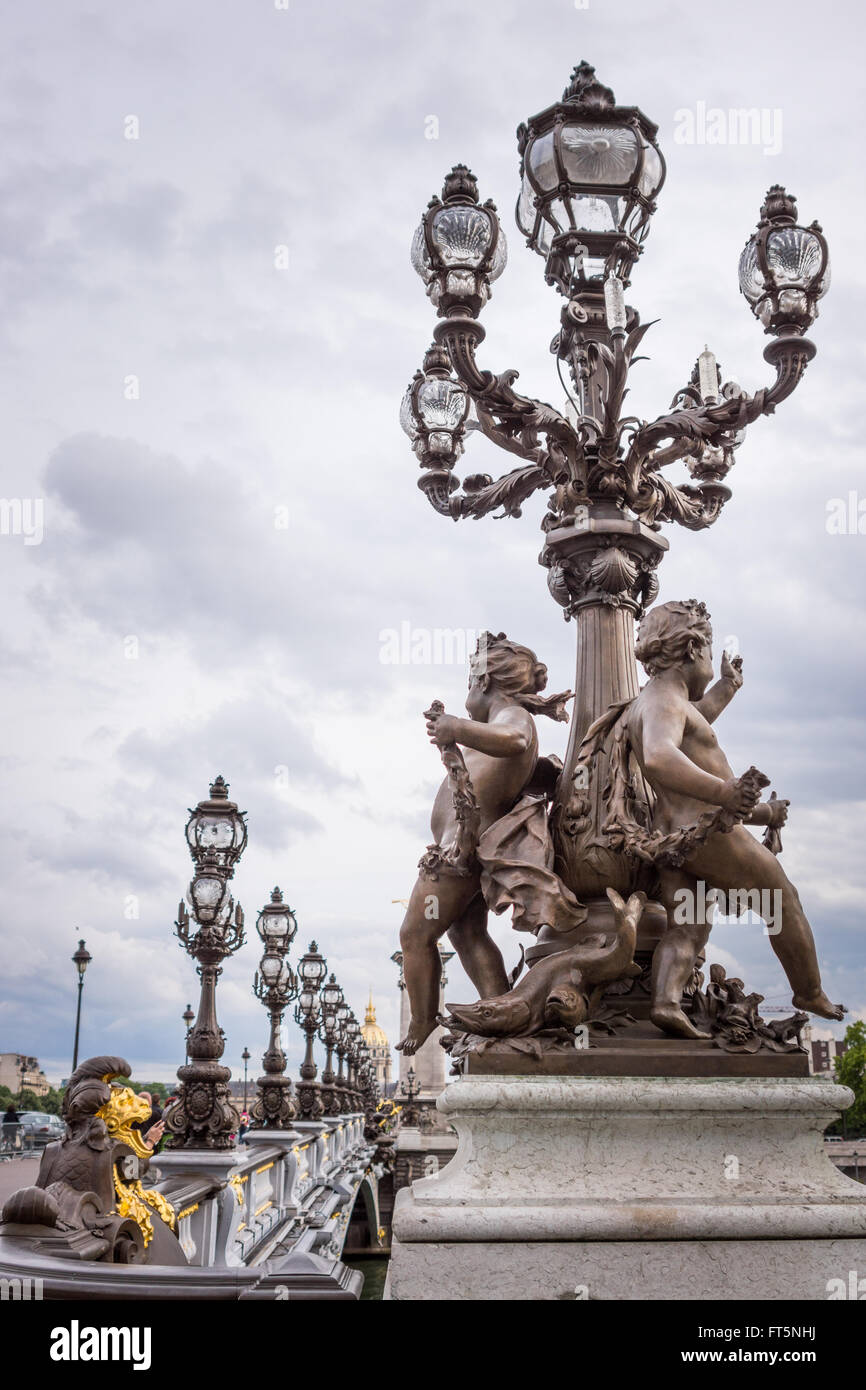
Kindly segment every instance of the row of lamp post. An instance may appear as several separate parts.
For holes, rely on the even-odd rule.
[[[298,929],[295,915],[276,887],[255,921],[263,949],[252,990],[268,1012],[270,1035],[251,1113],[252,1129],[287,1130],[294,1119],[302,1122],[364,1111],[371,1131],[380,1095],[374,1068],[358,1022],[344,998],[342,989],[313,941],[293,971],[287,956]],[[217,776],[207,796],[189,814],[185,836],[195,866],[185,902],[180,903],[174,932],[197,965],[202,988],[197,1016],[189,1004],[182,1017],[186,1026],[186,1055],[176,1099],[165,1111],[169,1148],[228,1149],[237,1123],[228,1092],[229,1069],[221,1064],[225,1040],[216,1015],[216,987],[224,961],[244,943],[244,916],[229,892],[230,881],[248,840],[245,815],[229,797],[226,781]],[[294,1094],[281,1041],[282,1022],[290,1004],[305,1036],[305,1052]],[[325,1067],[320,1080],[313,1050],[317,1037],[327,1050]],[[247,1106],[249,1049],[244,1049],[244,1110]]]
[[[365,1111],[370,1129],[381,1095],[370,1055],[360,1026],[332,972],[327,980],[328,968],[314,941],[300,960],[296,976],[288,961],[288,950],[297,932],[297,919],[276,886],[255,925],[264,948],[252,989],[269,1014],[270,1036],[251,1114],[252,1128],[286,1130],[294,1119],[308,1121]],[[202,987],[197,1016],[188,1002],[182,1016],[185,1026],[185,1062],[178,1072],[178,1097],[166,1110],[169,1148],[230,1148],[236,1119],[229,1097],[230,1070],[220,1063],[225,1040],[216,1015],[216,986],[224,960],[244,943],[244,917],[240,905],[235,905],[228,886],[247,841],[245,815],[228,796],[228,785],[218,775],[205,798],[190,812],[185,834],[195,868],[185,902],[179,904],[175,933],[196,964]],[[304,1032],[306,1046],[294,1097],[280,1036],[285,1011],[294,1002],[294,1018]],[[72,1071],[77,1068],[84,975],[92,958],[82,939],[72,959],[79,973]],[[317,1037],[326,1049],[326,1063],[319,1081],[314,1052]],[[244,1112],[247,1108],[249,1049],[244,1047]]]

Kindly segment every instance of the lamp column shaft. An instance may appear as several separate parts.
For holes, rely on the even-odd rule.
[[[76,1070],[78,1063],[78,1058],[80,1031],[80,1025],[84,978],[80,974],[78,982],[77,1004],[72,1067],[72,1073]]]

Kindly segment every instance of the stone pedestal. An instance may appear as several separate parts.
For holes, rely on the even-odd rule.
[[[822,1131],[854,1099],[848,1089],[815,1079],[776,1078],[552,1077],[469,1075],[449,1084],[437,1103],[458,1132],[457,1155],[436,1177],[421,1179],[399,1193],[395,1206],[389,1295],[393,1300],[590,1299],[827,1299],[829,1280],[847,1280],[852,1269],[866,1274],[866,1190],[837,1171],[824,1154]]]

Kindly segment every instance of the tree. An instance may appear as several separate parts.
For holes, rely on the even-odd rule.
[[[46,1113],[54,1114],[60,1116],[63,1098],[63,1090],[57,1090],[51,1087],[47,1094],[41,1097],[39,1108]]]
[[[166,1099],[169,1092],[165,1083],[157,1082],[142,1082],[140,1083],[130,1083],[130,1088],[137,1094],[143,1091],[147,1091],[162,1105]]]
[[[855,1100],[845,1114],[845,1125],[840,1120],[831,1129],[838,1134],[845,1132],[851,1138],[866,1137],[866,1022],[858,1021],[847,1026],[845,1037],[848,1051],[835,1059],[835,1078],[838,1083],[847,1086],[854,1092]]]
[[[16,1108],[20,1111],[27,1111],[44,1112],[44,1108],[42,1104],[43,1097],[37,1096],[31,1089],[22,1089],[16,1098]]]

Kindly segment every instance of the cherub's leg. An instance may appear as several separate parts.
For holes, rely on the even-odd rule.
[[[774,855],[742,826],[736,826],[729,834],[713,836],[689,861],[689,868],[698,872],[710,884],[727,892],[756,890],[779,893],[780,908],[769,941],[784,970],[793,991],[793,1004],[799,1009],[835,1020],[843,1018],[844,1008],[831,1002],[823,992],[813,935],[796,890]]]
[[[477,990],[480,999],[487,999],[504,993],[508,990],[509,984],[501,952],[488,933],[488,910],[483,895],[479,892],[449,929],[449,939],[454,946],[464,970]]]
[[[441,965],[437,943],[479,890],[479,875],[464,878],[443,873],[437,880],[419,876],[412,893],[400,933],[400,943],[403,954],[403,974],[409,998],[411,1016],[408,1032],[396,1047],[407,1055],[413,1055],[435,1029],[439,1003]]]
[[[696,1029],[681,1008],[682,993],[711,931],[708,921],[713,909],[711,905],[698,914],[698,896],[695,875],[681,870],[663,869],[659,871],[660,898],[668,914],[668,925],[654,952],[652,966],[652,1003],[650,1015],[652,1022],[664,1032],[677,1036],[699,1039],[711,1036]]]

